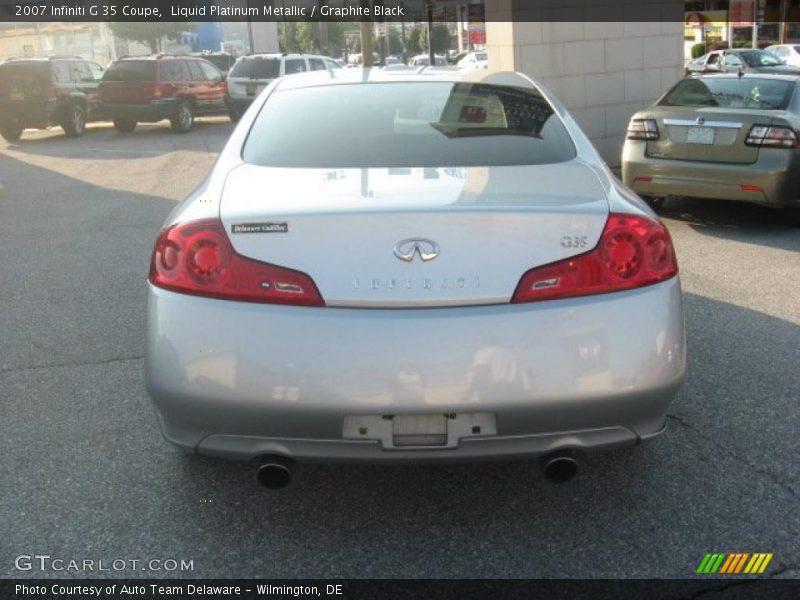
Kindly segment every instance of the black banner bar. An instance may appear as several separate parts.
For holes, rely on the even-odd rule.
[[[764,598],[771,600],[796,599],[800,597],[800,579],[756,579],[734,576],[725,578],[705,577],[682,580],[556,580],[552,579],[534,580],[319,580],[256,580],[248,579],[230,580],[142,579],[112,580],[94,579],[72,580],[67,579],[3,580],[0,584],[0,597],[4,600],[134,600],[203,599],[276,600],[300,598],[323,598],[332,600],[423,599],[427,600],[450,599],[466,600],[492,598],[507,600],[528,598],[554,600],[565,599],[663,600],[705,598],[724,600]]]
[[[389,21],[422,22],[428,19],[428,5],[433,21],[455,21],[458,2],[451,0],[0,0],[0,23],[129,21],[139,22],[266,21],[325,21],[330,22]],[[533,0],[493,4],[494,0],[485,0],[486,21],[596,22],[684,22],[685,8],[683,0],[577,0],[564,7],[561,0]]]

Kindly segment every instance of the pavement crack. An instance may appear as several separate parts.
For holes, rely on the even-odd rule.
[[[0,375],[8,373],[42,370],[65,367],[93,366],[140,360],[144,360],[144,355],[139,355],[135,356],[111,358],[97,361],[70,362],[41,365],[26,367],[5,368],[0,370]]]
[[[695,433],[700,437],[712,445],[728,454],[748,467],[754,472],[765,476],[771,481],[788,492],[792,497],[796,498],[800,497],[800,494],[786,481],[778,475],[753,463],[745,456],[733,449],[704,434],[690,423],[686,418],[676,414],[666,414],[668,419]]]

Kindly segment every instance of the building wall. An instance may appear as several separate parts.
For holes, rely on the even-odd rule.
[[[625,129],[632,114],[651,103],[683,76],[683,26],[681,22],[526,22],[518,19],[525,16],[512,9],[510,0],[487,3],[487,45],[490,68],[494,70],[517,70],[535,78],[552,91],[569,109],[608,164],[613,167],[619,165]]]

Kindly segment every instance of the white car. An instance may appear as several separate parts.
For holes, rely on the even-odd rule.
[[[420,54],[413,57],[409,62],[409,66],[413,66],[417,67],[422,66],[430,66],[430,58],[429,54]],[[445,57],[441,55],[435,55],[435,66],[447,66],[448,63]]]
[[[334,59],[324,56],[308,54],[292,54],[280,53],[264,54],[260,53],[247,55],[239,58],[230,70],[227,80],[227,91],[225,99],[229,114],[233,121],[237,121],[261,91],[277,78],[285,76],[310,71],[336,69],[342,68]]]
[[[683,382],[686,363],[682,299],[675,255],[667,228],[638,196],[616,179],[564,106],[524,74],[431,70],[348,69],[280,78],[261,94],[236,126],[206,181],[170,214],[154,245],[148,282],[146,382],[165,437],[188,452],[259,461],[258,481],[272,488],[288,484],[294,460],[369,461],[388,463],[542,457],[545,475],[559,482],[573,477],[579,452],[634,446],[665,431],[668,406]]]
[[[468,52],[463,58],[458,61],[457,66],[460,70],[465,70],[488,69],[488,53],[485,51],[475,51],[471,52]]]
[[[783,44],[781,45],[773,45],[766,48],[765,50],[775,55],[787,65],[800,67],[800,45],[794,44]]]

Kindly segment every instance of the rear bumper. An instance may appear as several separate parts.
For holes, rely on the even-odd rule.
[[[800,205],[800,150],[789,150],[766,148],[760,148],[757,161],[752,164],[733,164],[650,158],[645,155],[645,142],[626,141],[623,151],[622,164],[622,181],[639,194],[658,196],[673,195],[747,202],[776,207]]]
[[[138,121],[149,122],[155,122],[166,119],[170,119],[174,116],[177,104],[175,99],[171,98],[140,104],[118,104],[104,103],[102,106],[103,111],[112,119],[118,118],[131,119]]]
[[[0,122],[9,122],[18,123],[27,128],[45,128],[57,123],[59,114],[60,104],[54,100],[49,102],[28,101],[23,104],[0,104]]]
[[[597,450],[631,445],[662,432],[667,408],[683,380],[685,368],[684,324],[679,281],[675,279],[635,291],[537,304],[402,310],[283,307],[221,301],[177,294],[149,286],[146,379],[165,437],[183,448],[205,454],[244,459],[266,454],[279,454],[302,460],[381,461],[449,461],[533,456],[562,449]],[[355,416],[381,424],[388,415],[448,414],[454,424],[461,416],[490,415],[492,427],[451,434],[447,447],[395,447],[375,428],[353,434],[345,424]]]

